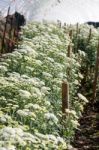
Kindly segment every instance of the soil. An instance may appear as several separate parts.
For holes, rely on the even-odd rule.
[[[99,150],[99,97],[98,100],[92,105],[91,103],[87,103],[89,104],[87,105],[83,114],[79,121],[80,125],[79,130],[76,131],[74,141],[72,144],[75,150]]]

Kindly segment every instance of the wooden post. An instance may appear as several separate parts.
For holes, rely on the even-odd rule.
[[[4,46],[4,42],[6,33],[7,23],[10,10],[10,6],[8,9],[6,20],[4,30],[2,41],[1,48],[1,53],[3,53]]]
[[[76,39],[77,41],[76,46],[75,53],[78,52],[79,40],[78,40],[79,28],[79,24],[77,22],[76,31]]]
[[[68,45],[67,56],[67,57],[71,58],[72,50],[72,46],[70,45]],[[71,69],[69,68],[67,68],[67,74],[68,76],[66,77],[69,77],[68,79],[69,81],[70,75]]]
[[[66,113],[66,109],[69,109],[69,84],[67,82],[63,82],[62,85],[62,113],[65,114]]]
[[[78,33],[80,34],[81,29],[79,27]]]
[[[15,30],[16,34],[16,45],[18,50],[18,46],[19,34],[19,14],[17,18],[17,20],[15,17],[16,21],[16,32]]]
[[[71,29],[69,32],[69,36],[72,41],[73,32]]]
[[[90,27],[89,34],[87,44],[88,45],[91,39],[92,31],[92,29]]]
[[[12,52],[13,46],[12,47],[13,43],[13,34],[12,36],[13,30],[13,15],[11,18],[9,33],[9,43],[8,44],[9,52]]]
[[[79,29],[79,24],[77,22],[76,29],[76,39],[78,39]]]
[[[96,94],[97,84],[98,77],[99,73],[98,75],[99,71],[98,73],[99,69],[99,39],[98,41],[97,54],[96,59],[95,72],[95,76],[93,86],[93,100],[92,101],[94,102],[96,98]]]
[[[76,31],[77,35],[78,33],[79,27],[79,23],[77,23],[76,28],[77,33]]]
[[[68,45],[67,56],[70,57],[71,57],[72,50],[72,46],[70,45]]]
[[[59,28],[63,27],[62,26],[61,21],[59,20],[57,20]]]

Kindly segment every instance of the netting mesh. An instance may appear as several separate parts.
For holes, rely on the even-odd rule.
[[[9,5],[11,7],[10,12],[10,14],[14,13],[16,11],[20,12],[22,14],[26,17],[27,20],[32,20],[30,19],[34,17],[32,16],[35,16],[40,12],[43,10],[43,11],[45,10],[46,12],[51,5],[52,4],[58,1],[56,0],[47,0],[49,1],[45,0],[2,0],[4,1],[0,0],[0,12],[2,12],[2,15],[6,16]],[[47,10],[46,8],[47,5]]]
[[[31,3],[33,7],[34,3],[38,3],[35,1],[35,2],[32,0],[2,0],[4,1],[0,1],[0,10],[4,16],[5,15],[6,15],[8,7],[10,6],[11,8],[10,13],[13,13],[13,11],[18,11],[22,13],[25,13],[26,11],[31,5]]]
[[[52,21],[61,20],[62,22],[71,23],[75,23],[79,22],[82,23],[88,21],[99,21],[99,0],[79,0],[0,0],[0,10],[4,16],[5,15],[7,14],[7,10],[9,5],[11,6],[11,10],[10,13],[17,11],[24,15],[25,16],[27,21],[35,20],[39,21],[46,20]]]

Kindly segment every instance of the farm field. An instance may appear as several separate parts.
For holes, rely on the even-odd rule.
[[[44,22],[42,23],[33,22],[28,24],[21,29],[21,39],[18,44],[18,50],[17,48],[11,53],[7,53],[2,55],[0,59],[0,150],[67,150],[73,150],[72,146],[79,150],[99,150],[98,140],[99,136],[99,130],[98,126],[99,118],[98,108],[99,102],[99,58],[98,54],[99,48],[99,28],[95,29],[93,26],[89,26],[86,24],[68,25],[64,25]],[[85,142],[87,137],[83,131],[87,132],[92,138],[93,136],[95,141],[95,145],[93,148],[89,141],[89,147]],[[87,129],[91,126],[90,130],[96,130],[90,133]],[[89,121],[86,119],[87,115],[89,117]],[[80,134],[80,133],[84,135],[84,139]],[[91,118],[93,122],[90,122]],[[84,123],[85,125],[85,131],[84,128]]]

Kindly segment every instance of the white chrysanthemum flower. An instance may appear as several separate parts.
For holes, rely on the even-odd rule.
[[[7,71],[7,67],[2,65],[0,65],[0,71],[2,72],[6,72]]]
[[[35,60],[35,63],[40,66],[42,65],[42,61],[38,60]]]
[[[82,112],[84,110],[84,106],[82,105],[79,106],[79,107]]]
[[[57,143],[63,143],[66,142],[62,139],[64,138],[59,137],[57,137]]]
[[[42,86],[44,86],[46,84],[42,81],[41,81],[38,83]]]
[[[12,77],[20,78],[20,74],[16,72],[11,72],[13,73],[8,73],[9,76]]]
[[[19,49],[19,52],[23,54],[27,54],[27,50],[25,49]]]
[[[28,108],[33,108],[33,105],[35,104],[30,103],[26,105],[25,104],[25,108],[30,109]]]
[[[17,113],[18,115],[23,117],[28,116],[28,112],[26,112],[22,110],[18,110]]]
[[[14,128],[16,135],[21,136],[21,138],[24,134],[22,129],[20,128]]]
[[[18,143],[22,146],[26,146],[26,143],[23,139],[23,137],[17,136],[16,137],[16,143]]]
[[[17,59],[22,59],[23,55],[22,57],[22,54],[17,51],[14,51],[13,53]]]
[[[23,112],[29,113],[29,109],[26,108],[22,110],[25,111]]]
[[[24,79],[30,79],[28,78],[30,77],[25,74],[24,74],[20,76]]]
[[[67,56],[65,55],[67,54],[62,52],[57,54],[59,54],[59,56],[62,56],[65,60]]]
[[[63,73],[60,73],[56,76],[59,76],[57,77],[63,79],[64,75]]]
[[[57,139],[54,135],[50,134],[48,135],[47,135],[49,140],[51,140],[56,143],[57,143]]]
[[[76,85],[79,85],[79,81],[77,80],[76,79],[73,83]]]
[[[67,62],[65,63],[66,67],[66,68],[71,67],[71,64]]]
[[[1,117],[0,118],[0,122],[5,123],[7,121],[5,117],[3,116]]]
[[[78,73],[78,76],[81,78],[79,79],[83,79],[83,75],[80,73]]]
[[[84,102],[88,103],[88,101],[85,96],[81,95],[83,94],[78,93],[79,100],[80,99],[84,101]]]
[[[58,122],[58,118],[52,113],[47,113],[46,112],[45,117],[47,120],[51,120],[55,122],[56,124]]]
[[[53,64],[57,67],[55,68],[58,69],[62,70],[64,67],[65,66],[59,63],[55,63]]]
[[[48,91],[51,89],[49,88],[44,86],[41,88],[41,92],[45,94],[46,94],[50,93]]]
[[[19,144],[18,143],[23,146],[27,145],[26,144],[24,137],[26,137],[26,134],[28,134],[29,139],[30,138],[34,138],[33,137],[29,132],[29,134],[24,132],[23,131],[23,130],[19,128],[6,127],[0,130],[0,138],[4,139],[5,141],[9,141],[9,138],[12,145],[13,144],[17,144],[15,143]],[[7,150],[14,150],[15,147],[11,145],[8,145]]]
[[[20,107],[17,105],[13,105],[12,109],[14,110]]]
[[[26,65],[26,70],[33,71],[35,69],[33,67],[27,66]]]
[[[32,96],[35,97],[35,96],[41,98],[40,97],[42,96],[42,94],[39,89],[40,88],[32,87],[31,90]],[[36,94],[37,95],[35,95],[35,94]]]
[[[76,111],[72,110],[70,111],[72,115],[73,114],[75,117],[76,115]]]
[[[34,104],[33,107],[33,109],[38,110],[42,108],[38,105],[38,104]]]
[[[33,52],[33,50],[30,46],[26,45],[23,45],[25,50],[27,51],[27,54]],[[34,50],[34,52],[35,52],[35,51]]]
[[[77,62],[74,64],[78,67],[81,67],[81,64],[78,62]]]
[[[71,114],[72,115],[76,118],[78,118],[77,113],[76,115],[76,111],[68,109],[65,110],[67,114]]]
[[[1,65],[8,67],[10,65],[8,63],[4,62],[0,62],[0,66],[3,66]]]
[[[16,150],[16,147],[11,145],[9,146],[8,146],[7,150]]]
[[[36,137],[30,133],[26,132],[25,131],[23,138],[26,137],[32,138],[35,139]]]
[[[14,128],[10,127],[5,127],[2,131],[4,132],[2,133],[14,134],[15,134],[15,132]]]
[[[5,132],[3,132],[1,136],[1,138],[5,139],[3,140],[8,140],[11,136],[9,133]]]
[[[66,113],[70,114],[71,112],[71,110],[69,109],[65,109]]]
[[[79,54],[84,57],[86,56],[86,53],[84,51],[78,50]]]
[[[73,150],[71,149],[75,149],[71,146],[73,145],[68,144],[68,149]]]
[[[43,139],[47,140],[48,138],[48,136],[47,135],[36,132],[35,135],[41,139]]]
[[[31,93],[25,90],[19,90],[19,93],[20,97],[28,99],[31,97]]]
[[[29,83],[37,87],[41,86],[40,85],[40,83],[33,78],[30,78],[26,81]]]
[[[6,63],[10,64],[11,63],[11,59],[9,58],[7,58],[6,61]]]
[[[53,63],[54,63],[54,59],[49,57],[47,57],[47,61],[48,60]]]
[[[45,103],[48,107],[49,106],[52,104],[48,101],[45,101]]]
[[[52,75],[49,73],[45,72],[41,73],[46,77],[48,78],[52,78]]]
[[[36,114],[34,112],[30,112],[29,111],[28,116],[32,117],[32,119],[35,119],[36,118]]]
[[[72,124],[75,126],[79,126],[80,125],[77,120],[71,120]]]

